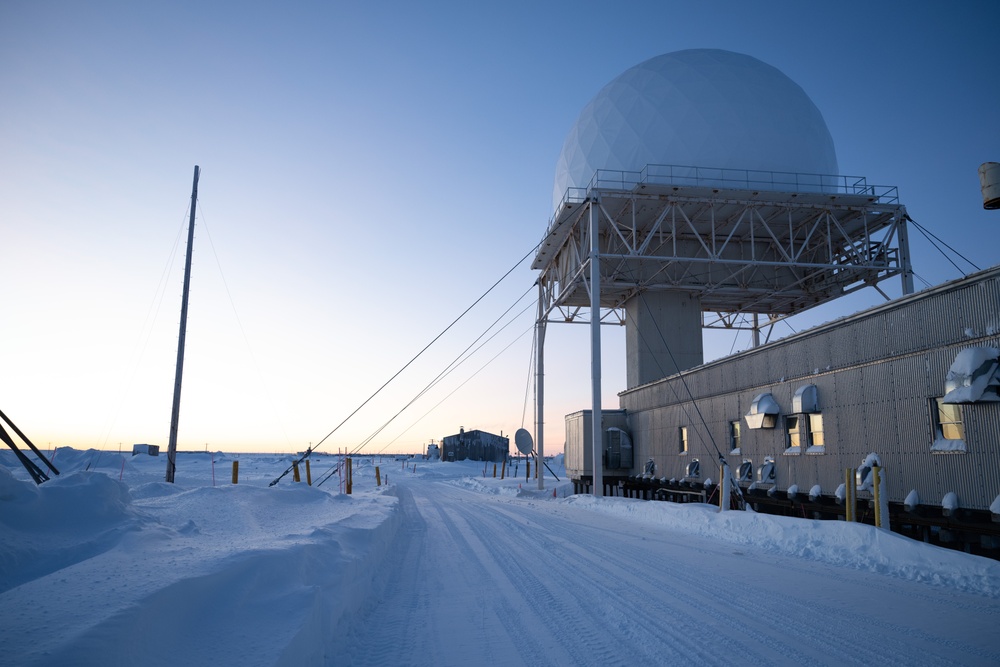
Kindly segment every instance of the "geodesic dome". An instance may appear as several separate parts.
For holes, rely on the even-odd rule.
[[[695,49],[660,55],[631,68],[610,82],[586,105],[566,139],[556,169],[552,206],[556,209],[570,187],[586,188],[598,170],[640,171],[648,165],[674,165],[813,174],[838,174],[838,166],[833,140],[818,108],[801,88],[779,70],[752,57],[723,50]]]

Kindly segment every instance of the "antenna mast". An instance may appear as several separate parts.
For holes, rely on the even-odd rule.
[[[200,169],[196,164],[194,171],[187,245],[181,311],[176,368],[167,460],[167,467],[165,480],[170,483],[174,483],[177,438],[181,389],[186,332],[186,326],[192,259],[194,227],[196,214],[197,192]]]

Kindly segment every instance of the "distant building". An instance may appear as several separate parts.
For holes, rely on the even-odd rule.
[[[441,450],[437,444],[432,443],[427,446],[427,458],[431,460],[437,460],[441,458]]]
[[[445,461],[453,461],[468,460],[501,462],[505,460],[509,452],[509,438],[478,430],[465,431],[463,427],[457,435],[444,436],[441,443],[441,459]]]
[[[141,444],[133,444],[132,455],[143,454],[147,454],[153,456],[159,456],[159,445]]]

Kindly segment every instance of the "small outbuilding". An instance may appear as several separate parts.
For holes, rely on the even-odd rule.
[[[132,455],[143,454],[147,454],[153,456],[159,456],[159,445],[143,444],[133,444]]]

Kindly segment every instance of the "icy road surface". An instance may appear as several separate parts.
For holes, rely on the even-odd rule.
[[[178,457],[178,484],[164,483],[163,458],[59,449],[62,475],[37,487],[11,455],[0,455],[0,665],[170,666],[181,665],[449,666],[508,665],[1000,665],[1000,562],[930,546],[863,525],[717,511],[713,507],[539,492],[524,480],[485,477],[483,464],[382,460],[382,486],[376,486],[372,459],[356,460],[353,495],[340,494],[336,479],[319,488],[285,479],[274,488],[267,485],[291,461],[288,455],[240,455],[240,484],[230,484],[231,455],[190,452]],[[333,457],[316,457],[313,472],[329,468]]]
[[[821,664],[1000,665],[1000,603],[995,599],[812,560],[694,536],[545,498],[531,500],[475,492],[451,483],[405,478],[397,488],[404,519],[376,591],[378,606],[358,621],[332,664],[377,665],[453,665]],[[617,498],[612,503],[639,503]]]

